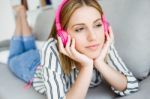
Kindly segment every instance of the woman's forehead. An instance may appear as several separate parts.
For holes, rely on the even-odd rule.
[[[88,6],[84,6],[82,7],[81,7],[75,10],[75,11],[72,15],[69,21],[69,23],[74,24],[88,22],[90,21],[93,22],[96,20],[101,18],[101,14],[100,13],[96,8]]]

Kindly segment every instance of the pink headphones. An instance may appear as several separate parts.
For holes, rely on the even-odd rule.
[[[61,37],[64,47],[65,46],[67,42],[68,38],[68,34],[61,26],[60,21],[60,17],[61,9],[62,9],[64,5],[68,0],[62,0],[62,2],[59,6],[56,12],[55,21],[57,33],[57,36]],[[108,27],[109,25],[107,21],[106,22],[106,18],[103,14],[102,18],[102,22],[104,27],[104,32],[107,33],[109,32]]]

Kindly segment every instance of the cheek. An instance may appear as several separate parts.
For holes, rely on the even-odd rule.
[[[68,34],[72,37],[70,38],[74,38],[75,40],[75,49],[80,52],[81,52],[82,48],[83,50],[83,45],[84,39],[81,34],[74,33],[74,31],[70,29],[67,30]]]
[[[105,42],[106,37],[104,33],[102,33],[101,37],[101,41],[104,42]]]
[[[84,40],[83,38],[78,37],[76,38],[75,39],[76,43],[75,41],[75,46],[76,50],[79,50],[77,51],[82,52],[83,49],[85,45]]]
[[[103,31],[102,31],[98,33],[97,34],[97,39],[102,45],[105,41],[105,35]]]

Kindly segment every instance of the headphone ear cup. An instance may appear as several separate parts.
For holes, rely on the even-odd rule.
[[[58,35],[61,39],[64,46],[66,46],[66,44],[68,40],[68,33],[66,31],[62,30],[57,33]]]
[[[103,14],[102,18],[102,22],[104,27],[104,32],[106,36],[106,33],[109,33],[109,28],[108,30],[109,24],[107,21],[105,16]]]

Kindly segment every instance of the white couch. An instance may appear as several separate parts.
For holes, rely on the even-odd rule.
[[[105,12],[107,18],[113,28],[115,37],[115,44],[119,54],[127,65],[128,67],[139,80],[140,86],[139,91],[130,95],[123,97],[118,97],[112,92],[108,86],[103,83],[98,87],[92,88],[89,89],[86,99],[148,99],[150,90],[150,79],[149,75],[150,67],[150,30],[149,28],[150,24],[150,11],[149,13],[150,5],[150,1],[148,0],[100,0],[101,3]],[[46,99],[45,95],[41,95],[34,91],[33,88],[26,90],[23,88],[25,84],[14,76],[12,74],[9,70],[7,65],[5,64],[0,64],[0,86],[1,84],[0,93],[0,99]],[[53,23],[54,15],[54,11],[51,9],[44,11],[40,13],[38,17],[34,28],[33,31],[36,32],[36,38],[39,40],[46,40],[50,31],[51,23]],[[4,45],[4,41],[3,43],[0,43],[0,50],[4,50],[3,48],[7,49],[8,43]]]

